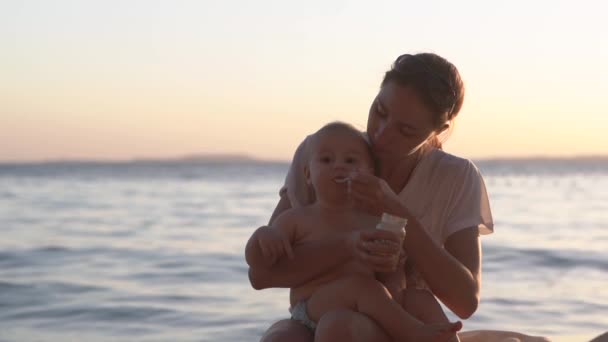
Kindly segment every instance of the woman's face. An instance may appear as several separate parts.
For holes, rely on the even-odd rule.
[[[367,124],[367,131],[374,153],[379,159],[388,158],[398,158],[414,153],[434,135],[435,128],[433,124],[433,113],[423,102],[413,88],[399,85],[394,82],[388,82],[381,89],[371,106]]]

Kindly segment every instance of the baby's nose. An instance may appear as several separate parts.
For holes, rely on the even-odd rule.
[[[348,168],[348,164],[346,162],[342,161],[337,161],[339,162],[334,163],[334,169],[339,170],[346,170]]]
[[[343,160],[339,161],[336,161],[334,164],[334,169],[337,171],[349,171],[354,167],[352,162],[346,161],[347,160]]]

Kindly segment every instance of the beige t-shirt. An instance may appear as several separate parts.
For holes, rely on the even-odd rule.
[[[399,194],[409,210],[420,222],[434,240],[442,246],[450,235],[460,230],[471,227],[478,227],[481,234],[489,234],[493,232],[493,222],[486,188],[482,177],[477,167],[469,160],[457,157],[438,149],[433,149],[420,160],[413,172],[409,181]],[[304,167],[308,159],[306,145],[307,138],[300,145],[295,153],[281,193],[288,196],[292,207],[306,206],[314,201],[314,193],[306,182],[304,174]]]

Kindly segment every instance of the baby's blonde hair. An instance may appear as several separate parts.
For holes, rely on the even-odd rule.
[[[313,154],[311,149],[315,144],[318,139],[322,134],[329,133],[337,131],[342,131],[353,135],[354,137],[359,138],[366,148],[366,152],[367,152],[373,165],[372,166],[375,171],[376,167],[374,160],[373,153],[369,140],[366,135],[358,129],[351,124],[340,121],[333,121],[323,126],[311,136],[311,143],[307,145],[308,149],[307,154],[309,157]]]

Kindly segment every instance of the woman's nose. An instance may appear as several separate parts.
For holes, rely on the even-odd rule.
[[[374,144],[378,146],[382,146],[390,141],[393,134],[393,130],[391,125],[387,122],[382,122],[378,128],[374,135]]]

